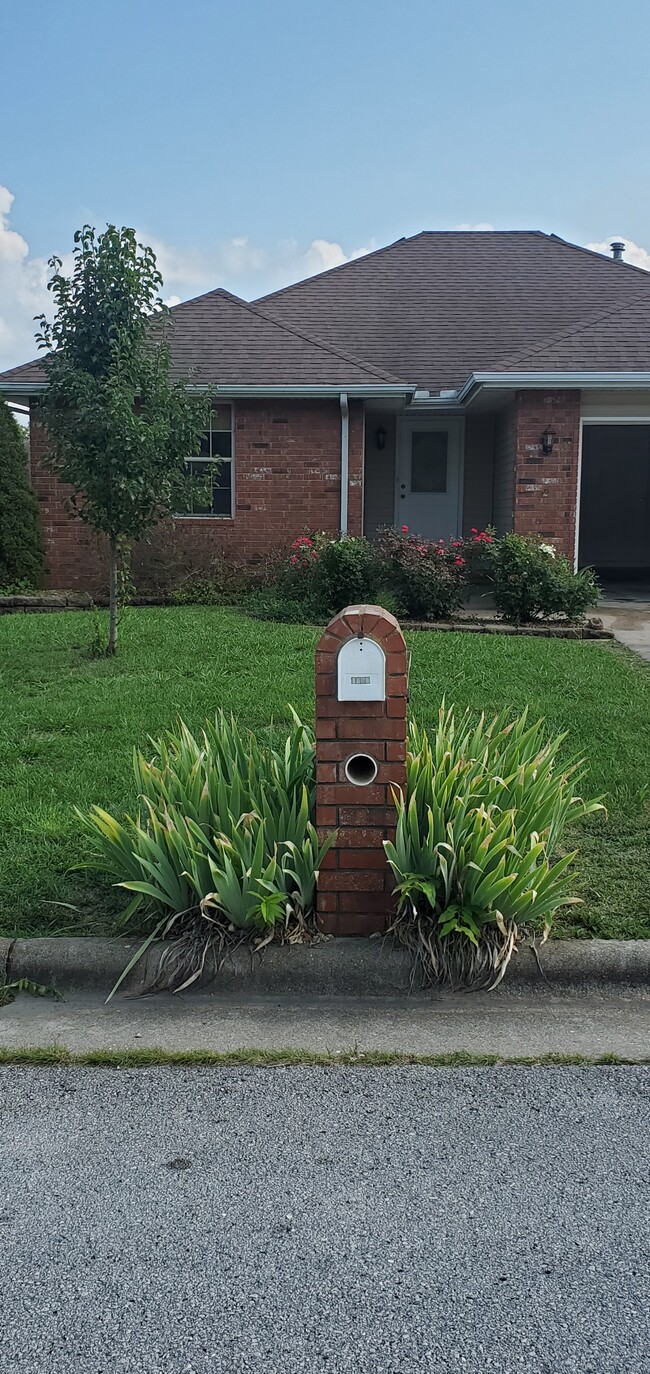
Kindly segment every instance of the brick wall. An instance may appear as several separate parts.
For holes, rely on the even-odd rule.
[[[176,545],[193,552],[230,554],[238,561],[251,561],[309,529],[322,529],[335,534],[340,524],[341,413],[338,401],[239,402],[234,406],[235,514],[233,520],[182,519],[174,522],[170,533]],[[51,588],[106,590],[106,561],[102,545],[68,509],[69,492],[39,464],[46,445],[46,437],[33,418],[31,429],[31,479],[40,504],[48,571],[47,584]],[[350,402],[349,485],[349,532],[362,532],[364,418],[362,401]]]
[[[546,539],[572,560],[574,556],[577,490],[580,405],[580,391],[527,391],[516,393],[514,416],[514,445],[515,479],[513,527],[516,532]],[[552,454],[546,455],[542,452],[541,435],[549,426],[556,436]]]
[[[316,745],[317,757],[316,820],[321,836],[337,831],[336,843],[324,858],[319,878],[317,902],[319,926],[328,933],[340,935],[368,934],[385,929],[387,917],[394,908],[394,878],[387,863],[382,841],[395,839],[396,818],[391,788],[405,786],[407,683],[405,642],[395,617],[377,606],[350,606],[331,621],[316,647]],[[341,645],[361,632],[381,645],[386,657],[386,699],[382,701],[339,701],[337,695],[337,660]],[[364,786],[348,781],[344,767],[352,754],[366,751],[378,764],[376,779]]]

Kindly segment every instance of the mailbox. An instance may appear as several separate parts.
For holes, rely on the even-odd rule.
[[[337,661],[338,681],[338,701],[384,701],[386,694],[385,678],[386,674],[386,664],[384,651],[377,642],[362,636],[344,642],[339,652]]]

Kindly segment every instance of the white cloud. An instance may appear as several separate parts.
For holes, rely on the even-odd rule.
[[[495,226],[488,222],[481,222],[475,223],[463,222],[454,226],[455,230],[460,231],[495,231]]]
[[[593,251],[601,253],[608,257],[612,257],[611,244],[617,241],[626,243],[623,257],[624,261],[630,264],[650,271],[650,251],[638,245],[631,240],[626,240],[623,235],[613,235],[608,239],[602,242],[589,242],[584,246]]]
[[[34,334],[33,316],[47,309],[48,301],[46,286],[48,272],[46,259],[30,258],[28,245],[24,238],[8,225],[14,197],[6,187],[0,185],[0,369],[33,359],[37,353]]]
[[[377,245],[373,242],[346,253],[341,244],[322,238],[314,239],[305,249],[293,238],[280,241],[269,250],[256,246],[246,237],[239,236],[217,242],[210,252],[173,247],[145,231],[140,236],[153,247],[164,282],[165,299],[171,305],[220,285],[249,300],[290,283],[343,264],[372,251]]]
[[[153,246],[164,281],[163,294],[169,306],[221,285],[248,300],[363,255],[376,246],[374,242],[346,253],[341,244],[322,238],[314,239],[306,248],[293,239],[284,240],[269,249],[253,245],[247,237],[239,236],[217,242],[210,252],[171,245],[142,230],[138,238]],[[46,289],[49,272],[46,258],[30,257],[28,242],[9,223],[15,196],[5,187],[0,185],[0,371],[39,356],[35,336],[34,316],[43,312],[50,315],[53,300]],[[64,271],[70,271],[71,255],[64,258]]]

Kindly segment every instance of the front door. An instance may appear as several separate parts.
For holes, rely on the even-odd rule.
[[[583,429],[578,563],[580,567],[593,566],[604,573],[647,572],[650,567],[650,424],[611,424],[585,423]]]
[[[398,528],[406,524],[411,532],[432,540],[453,538],[459,533],[461,518],[461,420],[452,418],[443,420],[403,418],[399,426],[396,469],[396,507],[395,522]]]

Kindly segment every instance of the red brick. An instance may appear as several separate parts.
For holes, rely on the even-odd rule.
[[[340,806],[338,813],[338,820],[342,827],[364,827],[396,828],[396,813],[395,806]]]
[[[336,806],[321,805],[317,803],[316,808],[316,824],[320,827],[335,827],[338,820],[338,811]]]
[[[315,731],[317,740],[323,739],[334,740],[336,733],[336,724],[334,720],[330,719],[317,719]]]
[[[391,721],[396,720],[404,721],[407,713],[407,702],[405,697],[401,696],[399,697],[389,698],[386,703],[386,710],[387,716]],[[397,737],[403,737],[405,732],[403,728],[401,728]]]
[[[315,670],[317,675],[327,673],[334,674],[336,663],[337,655],[333,653],[327,653],[318,649],[315,656]]]
[[[373,719],[366,721],[361,731],[357,719],[339,719],[337,734],[339,739],[355,740],[359,743],[367,741],[369,746],[374,739],[385,740],[402,738],[404,734],[404,727],[400,720],[385,717],[381,719]],[[393,703],[387,702],[387,707]],[[394,704],[398,704],[399,698]]]
[[[391,908],[391,903],[385,892],[364,892],[347,890],[339,892],[339,911],[351,912],[388,913]]]
[[[383,846],[372,849],[351,849],[342,848],[338,851],[340,860],[338,866],[340,870],[371,870],[380,869],[384,872],[388,866]]]
[[[334,869],[319,872],[319,888],[324,891],[338,891],[343,893],[358,892],[365,894],[384,892],[384,871],[361,872],[355,871],[343,871]]]
[[[321,931],[326,934],[342,937],[367,936],[383,932],[386,923],[384,917],[370,913],[340,913],[335,913],[319,915],[317,923]]]
[[[364,827],[340,826],[338,833],[337,844],[339,849],[348,848],[381,847],[383,839],[387,837],[387,832],[385,828],[368,826]]]
[[[325,762],[317,761],[316,770],[317,783],[333,783],[337,781],[337,765],[333,762]]]
[[[335,892],[322,892],[319,885],[317,896],[317,908],[319,912],[337,912],[339,904],[339,894]]]
[[[320,866],[320,873],[325,870],[339,867],[339,853],[338,849],[333,847],[322,858]]]
[[[406,741],[388,741],[386,744],[386,759],[392,761],[404,761],[406,757]]]
[[[406,696],[408,688],[407,676],[402,671],[401,673],[389,676],[387,682],[387,695],[391,697],[396,697],[400,695]]]
[[[320,804],[341,806],[352,805],[362,794],[365,804],[370,805],[376,803],[382,806],[386,806],[387,796],[386,786],[374,784],[361,788],[351,784],[345,785],[337,783],[319,785],[317,799]]]

